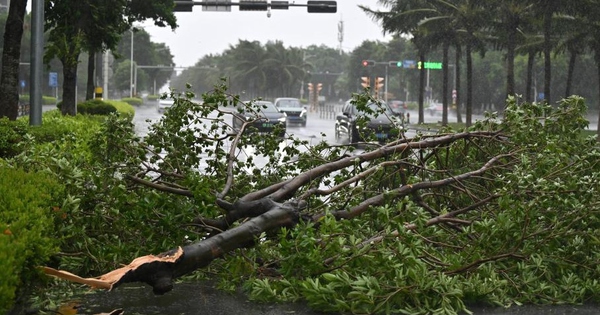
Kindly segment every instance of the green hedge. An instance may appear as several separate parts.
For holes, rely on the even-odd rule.
[[[125,102],[133,106],[139,106],[143,104],[143,100],[141,98],[137,98],[135,97],[133,98],[124,98],[120,100],[123,102]]]
[[[117,112],[121,115],[129,116],[130,120],[134,116],[135,112],[135,108],[127,102],[121,101],[111,100],[107,100],[92,99],[77,104],[77,112],[81,114],[96,115],[108,115]],[[62,101],[57,103],[57,108],[60,109],[62,105]]]
[[[111,100],[106,100],[105,102],[111,105],[116,108],[119,113],[119,114],[124,115],[130,116],[132,119],[135,113],[135,109],[132,105],[128,103],[123,101]]]
[[[146,97],[147,101],[157,101],[160,97],[160,95],[149,95]]]
[[[110,104],[98,99],[89,100],[77,104],[77,113],[83,114],[96,115],[109,115],[118,112],[116,108]]]
[[[20,152],[18,145],[23,140],[25,136],[28,132],[28,125],[25,120],[12,121],[5,117],[0,119],[0,158],[8,158],[14,156]]]
[[[58,252],[58,241],[55,237],[53,219],[61,220],[65,219],[56,203],[58,194],[63,191],[61,185],[48,177],[38,173],[28,173],[22,170],[0,166],[0,196],[0,210],[0,264],[0,313],[4,314],[12,307],[16,298],[26,296],[39,289],[46,278],[37,267],[47,264],[50,256]]]
[[[42,104],[45,105],[52,105],[57,104],[57,98],[52,96],[42,96]],[[20,95],[19,97],[19,101],[23,103],[29,103],[30,101],[30,96],[28,95]]]

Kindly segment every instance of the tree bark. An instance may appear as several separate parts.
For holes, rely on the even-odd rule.
[[[15,120],[18,116],[19,100],[19,76],[21,48],[21,43],[23,32],[24,20],[27,4],[27,0],[21,0],[19,1],[11,1],[6,22],[4,37],[4,48],[2,56],[2,73],[0,81],[0,117],[7,117],[11,120]]]
[[[86,95],[86,100],[90,100],[94,98],[95,76],[95,61],[96,53],[94,52],[89,52],[88,58],[87,73]]]
[[[187,246],[178,248],[155,256],[151,255],[137,258],[125,267],[115,270],[96,278],[82,278],[67,272],[45,267],[44,272],[49,275],[84,284],[97,288],[112,290],[124,283],[133,282],[142,282],[152,286],[154,294],[160,295],[171,291],[173,287],[173,280],[200,268],[207,266],[214,260],[236,249],[244,247],[254,243],[261,234],[268,231],[286,226],[292,226],[299,221],[299,211],[293,203],[281,204],[277,203],[267,198],[258,201],[249,203],[248,211],[254,211],[263,213],[239,226],[223,232],[215,236]]]
[[[533,70],[535,59],[535,52],[531,51],[530,51],[528,55],[527,69],[526,78],[526,82],[525,101],[528,102],[533,102],[535,97],[536,97],[534,94],[532,98],[533,78],[533,74],[534,76]]]
[[[73,66],[70,63],[63,61],[63,75],[64,79],[63,92],[63,97],[61,109],[61,113],[64,115],[76,115],[77,112],[76,107],[76,96],[77,74],[77,65]]]
[[[466,50],[466,67],[467,85],[466,116],[466,126],[469,127],[472,125],[473,101],[472,102],[473,82],[473,73],[472,52],[471,45],[467,43]]]
[[[456,96],[453,100],[456,110],[457,119],[457,123],[462,123],[461,104],[461,92],[460,94],[461,86],[460,82],[461,74],[460,76],[461,64],[461,57],[462,53],[460,45],[457,45],[455,54],[454,79],[453,77],[454,83],[453,90],[456,94]],[[467,127],[471,126],[469,124]]]

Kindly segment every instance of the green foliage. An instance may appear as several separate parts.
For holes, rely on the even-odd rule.
[[[518,103],[516,99],[509,99],[504,119],[499,123],[496,117],[477,123],[473,130],[503,130],[506,142],[478,142],[474,145],[456,143],[435,153],[428,161],[439,173],[419,174],[418,181],[443,179],[445,170],[460,174],[487,160],[490,155],[508,153],[515,154],[509,169],[492,171],[485,178],[462,184],[461,189],[423,190],[418,203],[405,199],[372,209],[355,219],[338,221],[331,216],[325,216],[316,224],[299,225],[293,230],[282,230],[277,241],[264,240],[260,246],[243,254],[252,261],[259,257],[262,262],[253,267],[257,272],[268,266],[277,270],[281,275],[273,277],[260,272],[249,275],[244,287],[253,299],[260,301],[305,301],[318,310],[353,313],[452,314],[467,310],[469,302],[503,306],[528,303],[539,304],[577,304],[597,300],[600,286],[597,280],[600,244],[597,238],[600,232],[598,195],[600,170],[599,153],[594,138],[581,138],[581,131],[588,124],[583,117],[587,107],[581,98],[573,97],[562,101],[558,107]],[[426,227],[432,213],[442,214],[471,206],[478,193],[487,191],[494,200],[478,211],[461,211],[457,218],[472,223],[463,227],[438,225]],[[337,209],[362,202],[368,198],[367,192],[379,188],[367,185],[341,201],[330,197],[328,209]],[[435,208],[422,208],[423,201],[430,199]],[[466,190],[472,192],[467,197],[460,192]],[[407,229],[407,222],[415,225],[414,229]]]
[[[600,225],[597,217],[600,206],[596,199],[600,189],[600,155],[594,139],[579,136],[587,123],[582,117],[587,108],[583,99],[575,97],[565,100],[556,108],[509,99],[503,120],[493,115],[471,127],[472,136],[453,140],[431,148],[414,148],[370,161],[356,160],[352,165],[326,176],[313,178],[296,196],[317,188],[338,186],[354,178],[366,179],[324,196],[306,197],[300,225],[262,234],[254,248],[241,249],[212,265],[205,274],[217,273],[220,287],[231,291],[241,284],[253,300],[265,301],[304,301],[317,310],[348,313],[457,314],[473,303],[507,306],[513,304],[581,303],[596,300],[600,293],[598,261]],[[152,127],[145,138],[136,137],[131,121],[113,114],[100,120],[89,116],[62,117],[60,113],[44,115],[44,124],[60,126],[66,132],[52,143],[22,142],[22,152],[6,162],[12,166],[49,174],[63,185],[67,196],[59,208],[68,220],[56,220],[55,227],[63,256],[58,256],[56,266],[86,276],[96,276],[140,255],[161,252],[189,241],[199,241],[207,234],[186,225],[199,217],[217,218],[223,213],[216,205],[217,197],[235,203],[240,197],[355,152],[355,148],[321,143],[311,144],[289,136],[263,135],[233,131],[227,118],[234,109],[258,110],[257,105],[227,93],[228,86],[224,82],[202,96],[202,104],[194,103],[195,93],[171,94],[176,101],[172,108]],[[353,209],[378,196],[384,201],[363,209],[359,215],[340,220],[338,212]],[[168,194],[154,190],[148,185],[134,185],[133,179],[176,189],[188,188],[187,194]],[[480,169],[487,171],[462,180],[458,177]],[[370,99],[366,94],[355,97],[362,106]],[[236,178],[232,183],[227,182],[228,164]],[[399,195],[398,190],[408,189],[418,185],[419,190]],[[259,166],[256,155],[267,161]],[[363,149],[376,154],[378,147]]]
[[[160,98],[160,95],[151,94],[146,97],[147,101],[151,102],[156,101]]]
[[[94,100],[89,100],[77,104],[77,112],[81,114],[98,115],[107,115],[118,112],[116,108],[110,104],[98,99],[92,99]]]
[[[131,120],[135,114],[135,108],[131,105],[128,103],[122,101],[110,100],[103,101],[111,105],[115,108],[116,108],[118,113],[124,117],[129,117]]]
[[[121,99],[121,102],[124,102],[129,104],[133,106],[139,106],[143,104],[143,100],[140,98],[134,97],[132,98],[125,98]]]
[[[42,104],[45,105],[52,105],[57,103],[57,101],[56,97],[50,96],[42,96]],[[19,101],[25,103],[29,103],[30,101],[30,96],[27,94],[21,94],[23,95],[19,95]]]
[[[17,297],[21,298],[40,289],[45,277],[39,272],[38,267],[47,264],[51,256],[58,252],[59,239],[55,233],[53,221],[66,220],[59,207],[63,191],[62,186],[55,180],[43,173],[31,173],[18,169],[14,169],[2,164],[0,168],[0,193],[1,197],[0,202],[0,233],[0,279],[0,312],[4,313],[9,310]]]
[[[5,117],[0,119],[0,158],[8,158],[13,156],[19,153],[19,150],[17,146],[18,143],[24,140],[24,138],[27,132],[27,124],[22,120],[12,121]]]

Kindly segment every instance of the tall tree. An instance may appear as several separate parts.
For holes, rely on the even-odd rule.
[[[402,34],[412,36],[411,40],[417,48],[420,60],[424,61],[426,53],[430,46],[424,35],[419,30],[419,22],[435,13],[435,11],[427,1],[417,0],[404,1],[386,0],[377,1],[389,11],[375,10],[365,6],[358,5],[362,9],[375,20],[380,22],[384,32]],[[424,91],[425,74],[424,69],[421,70],[419,82],[419,112],[418,123],[424,123],[424,99],[423,95]]]
[[[7,117],[12,120],[16,119],[18,115],[19,97],[18,93],[19,83],[19,72],[21,52],[21,41],[23,33],[24,21],[27,4],[27,0],[21,0],[19,1],[11,1],[9,8],[4,35],[4,44],[2,56],[2,71],[0,81],[0,117]]]
[[[135,22],[151,18],[157,26],[169,26],[176,29],[176,19],[173,12],[174,4],[173,0],[164,1],[156,0],[135,0],[131,1],[121,0],[99,1],[83,0],[46,1],[46,26],[50,31],[49,44],[46,53],[46,59],[57,57],[61,60],[63,67],[64,80],[62,114],[76,115],[76,96],[75,92],[77,74],[76,70],[81,52],[85,50],[92,53],[115,48],[121,35]]]
[[[496,17],[492,20],[490,38],[492,38],[494,46],[497,48],[506,50],[506,96],[511,96],[515,95],[515,80],[514,63],[517,47],[522,40],[520,30],[525,25],[527,21],[531,21],[532,7],[534,6],[526,1],[516,0],[506,0],[499,2],[493,1],[490,5],[493,9],[493,16]]]

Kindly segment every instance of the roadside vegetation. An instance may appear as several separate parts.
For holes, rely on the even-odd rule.
[[[12,180],[0,183],[1,190],[12,192],[2,199],[0,248],[11,248],[0,261],[12,276],[0,284],[0,292],[8,292],[0,310],[19,315],[28,306],[47,311],[70,292],[65,281],[43,276],[36,267],[46,266],[93,278],[125,264],[140,256],[160,253],[183,246],[185,252],[206,241],[236,248],[204,258],[202,268],[193,268],[173,281],[216,280],[221,290],[243,289],[253,301],[303,301],[316,310],[353,313],[458,314],[474,302],[504,307],[521,304],[576,304],[597,302],[600,295],[598,224],[599,154],[594,137],[582,137],[587,106],[582,98],[570,97],[555,107],[508,100],[502,121],[492,116],[463,131],[442,130],[436,135],[399,139],[382,147],[370,147],[363,153],[350,146],[332,146],[323,142],[303,151],[307,143],[289,137],[284,155],[278,150],[281,139],[276,135],[260,138],[231,132],[226,114],[213,114],[231,99],[224,84],[203,95],[204,104],[193,103],[193,93],[178,96],[182,99],[142,139],[136,136],[128,114],[62,116],[59,111],[44,112],[43,125],[31,127],[21,121],[3,122],[2,158],[0,172]],[[249,147],[267,159],[267,165],[256,165],[252,159],[240,160],[234,158]],[[288,215],[293,221],[271,222],[267,230],[255,221],[267,215]],[[248,239],[235,239],[224,233],[249,229],[259,233]],[[310,178],[303,174],[317,171],[324,175]],[[133,274],[124,281],[146,281]],[[358,102],[366,102],[371,96],[356,95]],[[275,208],[260,209],[268,200]],[[29,183],[16,190],[18,180]],[[193,250],[185,255],[195,259]],[[174,263],[170,270],[182,268]]]

